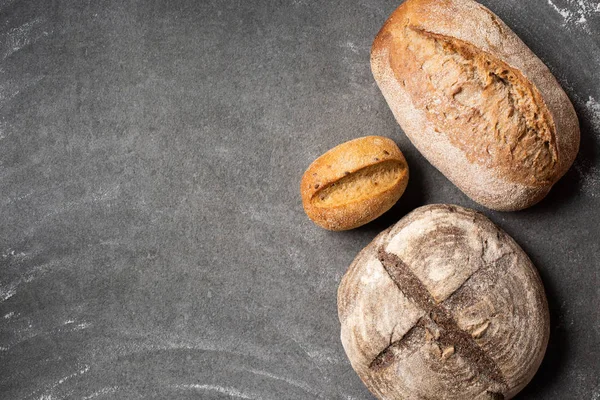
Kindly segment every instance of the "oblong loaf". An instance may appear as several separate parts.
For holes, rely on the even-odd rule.
[[[473,200],[491,209],[506,211],[523,209],[540,201],[566,172],[576,157],[580,140],[579,123],[571,102],[547,67],[498,17],[485,7],[472,0],[408,0],[395,10],[376,37],[371,50],[371,67],[376,81],[399,124],[418,150],[439,170]]]
[[[485,399],[510,399],[530,381],[542,361],[549,337],[549,311],[542,283],[534,266],[517,243],[482,214],[461,207],[441,204],[418,208],[378,236],[359,253],[342,279],[338,291],[338,312],[341,325],[341,340],[352,366],[367,387],[380,399],[393,400],[414,399],[444,400]]]
[[[402,152],[392,140],[379,136],[367,136],[343,143],[328,151],[313,162],[305,172],[301,181],[301,192],[304,209],[308,216],[321,227],[335,231],[352,229],[372,221],[390,209],[402,195],[408,183],[408,166]]]

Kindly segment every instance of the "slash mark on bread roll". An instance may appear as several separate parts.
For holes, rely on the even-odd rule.
[[[377,164],[368,166],[351,173],[347,171],[344,173],[344,177],[323,187],[313,194],[312,201],[315,206],[322,206],[343,205],[354,201],[358,201],[363,198],[376,196],[388,190],[392,187],[397,184],[402,177],[405,167],[399,161],[393,160],[388,160]]]
[[[392,140],[379,136],[367,136],[343,143],[328,151],[313,162],[304,173],[300,186],[304,210],[312,221],[324,228],[335,231],[352,229],[370,222],[390,209],[402,195],[408,183],[409,169],[403,154]]]

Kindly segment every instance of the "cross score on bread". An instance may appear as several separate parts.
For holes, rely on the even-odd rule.
[[[527,384],[539,366],[547,343],[549,327],[547,305],[540,280],[530,260],[514,241],[481,214],[456,206],[435,205],[420,208],[380,235],[359,254],[342,280],[338,294],[339,315],[342,326],[342,341],[353,367],[372,392],[382,399],[467,399],[511,398]]]

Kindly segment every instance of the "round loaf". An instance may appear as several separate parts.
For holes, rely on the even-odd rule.
[[[378,136],[368,136],[346,142],[328,151],[312,163],[303,175],[300,188],[305,211],[312,220],[323,228],[336,231],[352,229],[372,221],[390,209],[399,199],[407,186],[409,173],[406,161],[398,146],[390,139]]]
[[[430,205],[417,209],[375,238],[356,258],[341,281],[338,292],[338,309],[341,326],[341,340],[352,366],[369,389],[380,399],[446,399],[510,399],[530,381],[541,363],[549,338],[549,314],[543,287],[537,272],[528,257],[515,241],[480,213],[457,206],[445,205]]]
[[[376,37],[371,50],[371,64],[373,75],[396,119],[417,149],[440,171],[473,200],[491,209],[506,211],[523,209],[540,201],[571,166],[578,152],[580,136],[578,119],[571,102],[549,70],[506,24],[488,9],[472,0],[407,0],[393,12]]]

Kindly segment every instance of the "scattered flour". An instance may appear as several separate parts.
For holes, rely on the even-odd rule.
[[[89,328],[93,326],[93,324],[89,322],[79,322],[69,319],[53,327],[44,328],[34,321],[28,318],[24,318],[19,321],[15,321],[17,325],[20,325],[20,328],[15,327],[13,331],[15,335],[12,341],[2,343],[2,344],[6,351],[18,344],[27,341],[44,334],[51,335],[81,331]],[[5,320],[14,317],[14,311],[4,316]],[[20,314],[15,315],[19,316]]]
[[[116,386],[112,387],[107,387],[102,389],[87,396],[82,398],[82,400],[87,400],[95,398],[103,395],[115,393],[118,389],[118,388],[119,387]]]
[[[39,400],[54,400],[58,398],[54,396],[54,390],[59,386],[63,384],[67,381],[73,378],[84,374],[90,370],[90,366],[86,365],[85,364],[83,368],[71,374],[60,379],[54,383],[49,386],[45,391],[39,398]]]
[[[18,27],[12,29],[5,34],[4,41],[5,44],[4,49],[3,59],[5,59],[14,53],[27,46],[34,43],[42,37],[46,36],[50,33],[43,29],[44,21],[38,18],[30,21]]]
[[[345,47],[349,48],[352,52],[357,54],[359,53],[359,49],[358,49],[357,45],[350,41],[348,41],[345,45]]]
[[[351,41],[340,42],[339,46],[343,48],[347,49],[356,54],[361,54],[359,53],[367,54],[369,53],[371,46],[370,44],[366,45],[367,44],[362,44]]]
[[[588,0],[560,0],[563,6],[563,7],[556,4],[559,0],[547,0],[547,2],[563,19],[563,25],[567,27],[574,26],[578,26],[582,27],[586,30],[590,30],[587,24],[589,18],[597,14],[600,14],[600,3]]]
[[[587,196],[598,198],[600,197],[600,167],[594,165],[588,160],[581,160],[577,159],[573,167],[579,176],[580,186],[581,193]],[[590,96],[587,101],[577,95],[565,80],[562,85],[569,90],[575,101],[582,110],[582,117],[591,124],[592,131],[590,134],[594,136],[596,144],[600,144],[600,104],[595,98]]]
[[[581,188],[582,193],[595,198],[600,196],[600,168],[594,165],[590,165],[589,163],[579,163],[574,166],[580,176]],[[595,98],[590,96],[584,105],[585,107],[584,116],[590,123],[593,132],[590,132],[598,139],[600,139],[600,103]]]
[[[90,367],[86,364],[82,369],[60,379],[57,382],[53,387],[55,387],[62,384],[68,380],[72,378],[83,374],[89,371]]]
[[[27,254],[23,252],[16,252],[16,251],[9,248],[9,249],[2,253],[1,257],[4,259],[9,258],[9,257],[17,261],[19,261],[27,257]]]
[[[50,263],[46,265],[40,265],[24,272],[24,274],[13,281],[5,284],[0,284],[0,304],[17,294],[17,288],[24,283],[29,283],[42,274],[46,272],[47,267]],[[13,250],[9,249],[1,255],[1,259],[8,261],[9,265],[19,265],[22,261],[27,259],[29,255],[23,252],[16,252]]]
[[[553,3],[552,0],[547,0],[549,5],[550,5],[566,20],[571,19],[572,17],[572,13],[568,10],[560,8]]]
[[[73,330],[81,330],[86,329],[92,326],[92,324],[90,323],[89,323],[86,322],[75,325],[75,326]]]
[[[69,319],[63,323],[63,326],[67,326],[70,332],[71,331],[76,331],[85,329],[89,328],[93,324],[86,322],[76,324],[74,320]]]
[[[206,391],[211,391],[227,395],[236,398],[254,400],[258,400],[261,398],[258,396],[250,393],[242,392],[235,388],[229,387],[225,387],[217,385],[199,384],[182,384],[178,385],[174,385],[173,387],[179,389],[188,389]]]
[[[320,393],[316,390],[306,383],[301,381],[292,379],[274,374],[267,371],[263,371],[255,369],[249,368],[244,368],[245,370],[250,372],[256,375],[264,376],[276,380],[283,381],[292,386],[297,387],[303,390],[308,393],[318,397]]]
[[[600,168],[587,162],[581,162],[573,166],[580,176],[581,188],[582,193],[595,198],[600,196]],[[585,103],[585,117],[590,122],[593,132],[591,133],[600,139],[600,103],[594,98],[590,96]]]
[[[5,301],[14,296],[17,292],[16,291],[16,287],[19,285],[14,283],[4,286],[0,286],[0,303],[1,303]]]
[[[600,136],[600,103],[594,98],[590,96],[588,100],[585,104],[586,110],[588,115],[587,115],[592,125],[595,134]]]
[[[580,190],[584,194],[595,198],[600,196],[600,169],[595,166],[590,166],[586,169],[586,165],[575,164],[574,168],[578,172],[581,186]]]
[[[335,356],[332,352],[327,349],[323,349],[319,350],[309,350],[305,353],[311,358],[316,360],[322,364],[339,364],[343,362],[340,358]]]

